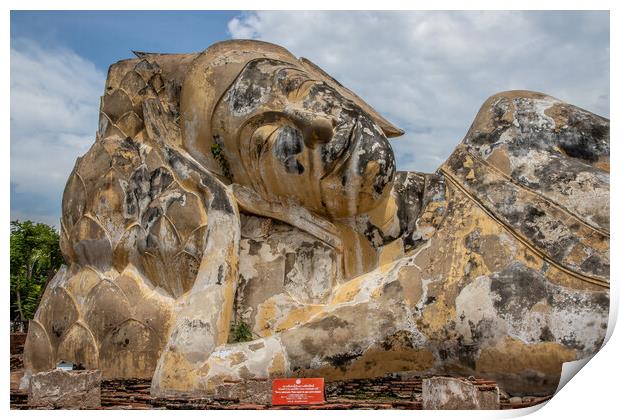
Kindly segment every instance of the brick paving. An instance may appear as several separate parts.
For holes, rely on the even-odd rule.
[[[101,391],[102,409],[126,409],[137,410],[160,409],[213,409],[240,410],[285,409],[307,410],[342,409],[395,409],[422,410],[422,378],[404,378],[399,375],[391,375],[379,378],[329,382],[325,383],[326,400],[324,404],[301,406],[277,406],[243,403],[236,400],[230,400],[206,398],[155,398],[150,396],[150,380],[110,380],[102,382]],[[10,409],[29,409],[26,391],[19,390],[19,383],[23,374],[23,364],[21,354],[23,345],[15,347],[20,354],[11,354],[11,376]],[[501,393],[500,398],[501,409],[510,409],[534,406],[548,400],[552,396],[540,397],[524,397],[511,401],[508,395]],[[481,390],[491,390],[498,385],[493,381],[477,378],[468,378]]]
[[[389,377],[361,380],[353,380],[326,384],[326,400],[324,404],[301,406],[275,406],[245,403],[234,400],[203,398],[154,398],[150,396],[150,380],[119,380],[102,382],[101,395],[102,409],[131,409],[136,410],[159,409],[196,409],[239,410],[284,409],[309,410],[338,409],[399,409],[422,410],[421,391],[421,379],[411,380],[401,380],[397,377]],[[18,389],[23,370],[11,371],[11,409],[28,409],[27,393]],[[500,401],[502,409],[521,408],[540,404],[551,397],[522,397],[520,402],[510,402],[507,396],[502,396]],[[481,389],[487,389],[495,386],[494,382],[481,380],[472,381]]]

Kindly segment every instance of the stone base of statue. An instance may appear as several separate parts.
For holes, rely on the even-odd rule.
[[[496,410],[500,409],[500,399],[499,390],[496,385],[486,386],[476,386],[473,381],[458,378],[442,377],[436,377],[434,378],[424,379],[422,383],[422,395],[423,409],[428,410],[473,410],[477,409],[488,410]]]
[[[101,407],[101,372],[97,370],[66,371],[61,369],[57,369],[49,371],[36,373],[31,376],[28,394],[28,405],[33,408],[95,409]]]

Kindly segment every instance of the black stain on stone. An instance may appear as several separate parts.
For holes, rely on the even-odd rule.
[[[272,77],[268,72],[264,72],[260,67],[265,63],[273,65],[278,65],[279,61],[268,59],[261,59],[259,60],[254,60],[247,64],[230,89],[226,97],[233,111],[239,113],[249,113],[260,103],[264,100],[263,95],[268,92],[273,83]]]
[[[569,337],[564,337],[560,338],[560,342],[565,346],[571,349],[579,350],[583,350],[585,347],[584,343],[578,342],[574,337],[568,336]]]
[[[492,339],[495,335],[495,331],[497,326],[494,320],[485,318],[482,318],[479,322],[475,324],[470,320],[468,322],[470,329],[471,337],[474,342],[479,343]]]
[[[322,346],[317,345],[310,337],[307,337],[302,339],[300,343],[303,350],[307,353],[312,355],[319,354],[322,349]]]
[[[476,253],[480,253],[480,231],[479,229],[475,229],[474,231],[469,234],[465,237],[465,246],[470,250]]]
[[[160,246],[158,238],[149,232],[146,236],[145,241],[145,250],[147,250],[151,251],[155,250]]]
[[[580,267],[584,272],[588,272],[596,275],[608,277],[610,274],[610,268],[609,264],[602,261],[598,255],[592,254],[582,263]]]
[[[305,168],[301,162],[294,157],[292,156],[288,158],[283,162],[286,172],[292,174],[298,174],[296,175],[302,174],[305,170]]]
[[[555,341],[555,338],[553,334],[547,325],[545,325],[541,330],[540,339],[541,341],[546,342],[551,342]]]
[[[56,326],[58,325],[53,324],[52,327],[52,333],[58,338],[62,335],[64,331],[63,328]]]
[[[285,277],[285,281],[289,278],[289,274],[293,269],[295,265],[296,259],[296,254],[292,252],[289,252],[285,254],[285,266],[284,271]]]
[[[137,218],[144,209],[139,206],[146,204],[147,206],[150,201],[150,193],[149,189],[150,185],[150,177],[146,166],[142,165],[133,172],[129,180],[125,196],[124,209],[126,214],[130,217]]]
[[[249,249],[248,251],[249,255],[258,255],[259,252],[262,246],[262,243],[252,239],[248,239]]]
[[[289,126],[284,126],[278,130],[278,132],[273,149],[273,153],[277,160],[283,164],[287,173],[296,174],[300,174],[304,172],[304,166],[297,160],[296,156],[304,150],[304,140],[300,131],[296,128]]]
[[[216,283],[217,285],[221,285],[223,281],[224,273],[224,266],[222,265],[221,264],[218,268],[217,280]]]
[[[172,183],[173,177],[167,169],[161,167],[154,170],[150,175],[150,189],[149,193],[152,199],[154,198],[163,191]]]
[[[555,156],[550,154],[549,161],[544,164],[540,163],[534,171],[534,174],[539,181],[538,183],[528,183],[521,179],[520,180],[525,186],[535,189],[552,190],[556,190],[564,194],[571,194],[566,188],[570,188],[569,184],[576,181],[580,172],[586,171],[591,172],[591,167],[582,163],[578,162],[573,159],[566,159],[565,156]]]
[[[169,165],[174,169],[176,173],[193,172],[199,175],[201,184],[208,189],[211,194],[211,199],[209,203],[209,208],[213,210],[218,210],[229,214],[233,214],[233,208],[230,199],[226,192],[225,187],[210,174],[206,174],[192,162],[184,158],[183,156],[173,149],[166,147],[164,149],[166,159]]]
[[[366,225],[364,229],[363,233],[367,240],[376,248],[383,246],[386,242],[395,239],[384,235],[380,228],[374,225],[370,221],[366,221]]]
[[[427,306],[434,303],[437,300],[435,296],[428,296],[426,300],[425,301],[424,305]]]
[[[537,208],[532,206],[528,206],[525,215],[525,221],[533,223],[537,223],[537,219],[542,217],[545,216],[545,212]]]
[[[551,258],[557,261],[562,261],[566,255],[578,241],[578,238],[568,231],[568,228],[564,226],[564,221],[552,219],[541,209],[531,205],[527,205],[522,213],[517,211],[507,216],[514,226],[518,227],[534,244],[547,252]],[[546,231],[551,232],[565,232],[558,234],[556,238],[548,238],[545,234]]]
[[[502,271],[491,276],[491,284],[490,288],[491,292],[495,294],[500,298],[494,301],[494,305],[500,316],[510,316],[513,320],[517,322],[522,319],[535,304],[543,299],[547,299],[549,294],[547,290],[545,281],[541,274],[529,268],[518,262],[513,262]]]
[[[331,169],[332,169],[331,165],[342,156],[349,147],[353,131],[352,127],[355,121],[355,117],[351,116],[346,123],[336,127],[336,130],[331,139],[321,147],[321,161]],[[343,179],[343,187],[347,181]]]
[[[394,184],[395,200],[397,207],[397,215],[399,224],[399,228],[396,234],[390,235],[386,234],[378,227],[367,221],[363,233],[366,238],[377,248],[390,243],[398,238],[402,238],[405,250],[407,251],[413,247],[415,239],[413,238],[416,227],[416,223],[421,207],[423,199],[425,179],[425,175],[412,172],[397,172],[394,179]],[[344,179],[347,175],[343,175],[343,187],[344,185]]]
[[[403,237],[404,246],[406,250],[411,243],[411,237],[416,227],[416,222],[420,212],[425,188],[425,175],[411,172],[397,172],[394,181],[394,190],[396,194],[397,214],[399,222],[399,236]]]
[[[210,209],[222,211],[228,214],[233,214],[233,208],[230,200],[223,186],[214,178],[210,175],[201,177],[201,184],[208,188],[212,195],[212,198],[210,202]]]
[[[468,367],[475,370],[477,360],[479,355],[479,349],[478,345],[468,345],[462,344],[459,346],[458,357],[459,362]]]
[[[393,349],[414,348],[413,334],[408,331],[399,331],[389,336],[381,343],[381,347],[385,350],[388,351]]]
[[[142,217],[141,224],[144,229],[148,231],[163,214],[162,209],[158,206],[152,206],[147,208]]]
[[[590,304],[596,308],[601,309],[605,312],[609,312],[609,307],[610,301],[608,292],[598,292],[600,293],[595,293],[591,295],[589,300]],[[607,324],[601,328],[607,328]]]
[[[459,363],[464,366],[475,370],[476,362],[480,351],[478,343],[465,343],[463,336],[458,336],[457,339],[446,340],[439,344],[437,351],[439,358],[442,362],[455,363]]]
[[[386,299],[393,298],[398,299],[402,297],[403,288],[400,281],[396,280],[388,283],[384,285],[382,289],[383,289],[382,298]]]
[[[354,360],[360,357],[363,353],[360,349],[359,351],[345,352],[336,354],[332,356],[327,356],[323,359],[327,361],[333,366],[339,368],[343,371],[347,369],[345,368]]]
[[[565,130],[557,138],[557,142],[560,149],[568,156],[579,159],[588,163],[592,163],[609,154],[609,124],[595,119],[575,115],[571,114],[569,118],[569,128]]]
[[[467,142],[472,144],[476,146],[488,145],[492,145],[497,143],[504,132],[511,124],[498,124],[500,125],[490,133],[477,133],[466,139]]]
[[[359,153],[357,161],[357,174],[361,176],[369,176],[365,172],[371,162],[374,162],[378,167],[373,184],[373,190],[378,197],[382,194],[386,186],[390,184],[393,180],[395,175],[395,160],[393,151],[388,141],[382,134],[375,131],[374,127],[367,118],[359,118],[358,123],[363,127],[361,139],[358,139],[358,143],[353,153],[357,153],[358,148],[364,151]],[[370,130],[373,134],[367,134],[364,130]]]
[[[326,331],[331,331],[337,328],[346,328],[350,323],[336,316],[332,315],[310,324],[314,327]]]

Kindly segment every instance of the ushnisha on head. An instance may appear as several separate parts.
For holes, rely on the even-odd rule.
[[[305,58],[298,59],[282,47],[259,41],[235,40],[215,44],[206,50],[195,60],[184,81],[181,96],[181,125],[184,147],[199,162],[225,182],[233,182],[254,189],[265,201],[275,202],[290,198],[316,213],[335,218],[353,216],[372,210],[390,193],[395,171],[394,154],[386,138],[403,134],[362,100]]]

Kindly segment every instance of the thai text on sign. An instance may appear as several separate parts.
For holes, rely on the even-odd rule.
[[[317,404],[324,403],[324,378],[283,378],[281,379],[274,379],[272,383],[272,405],[296,405]]]

